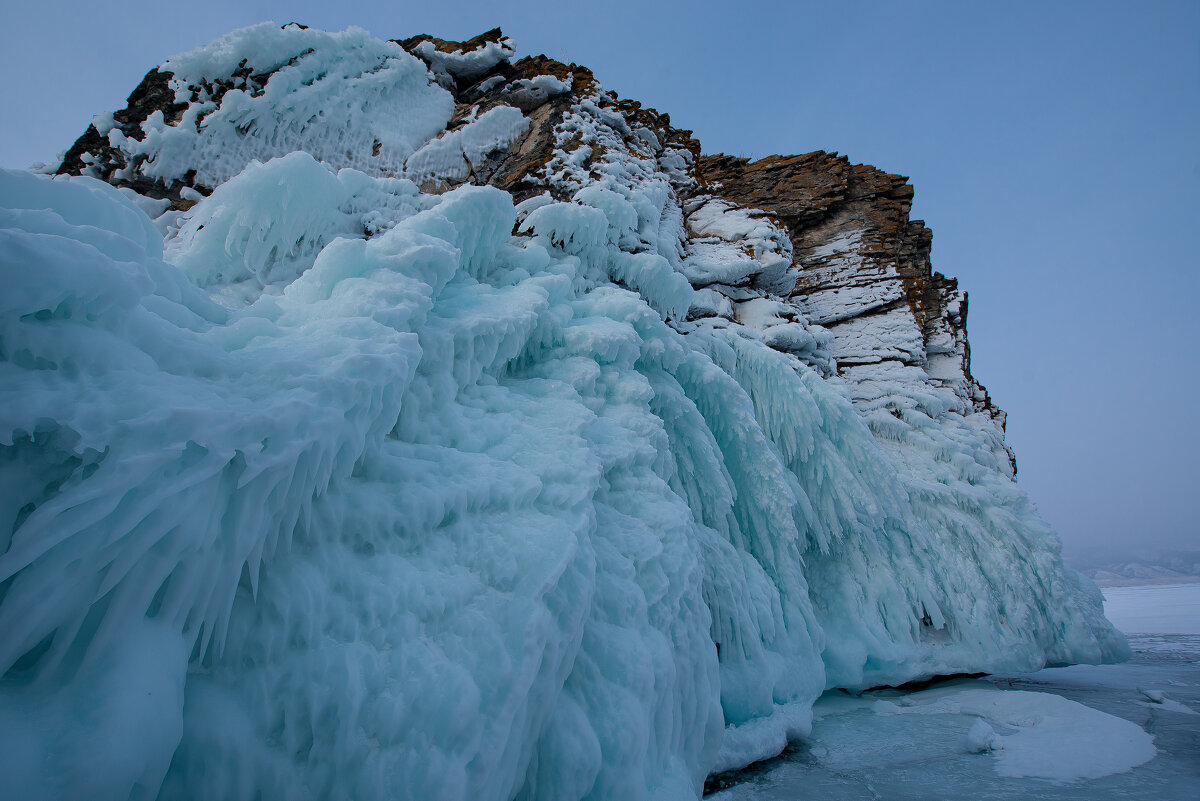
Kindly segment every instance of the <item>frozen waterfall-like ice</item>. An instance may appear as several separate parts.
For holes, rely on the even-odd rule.
[[[861,688],[956,672],[1032,670],[1048,664],[1121,658],[1126,646],[1104,619],[1099,591],[1061,565],[1057,541],[999,461],[1003,435],[986,416],[949,408],[937,393],[857,406],[833,371],[827,336],[771,294],[790,274],[790,244],[771,222],[711,201],[688,211],[677,190],[689,160],[586,97],[573,105],[554,134],[605,156],[590,167],[564,145],[546,163],[547,193],[517,204],[505,190],[469,185],[430,195],[413,181],[461,178],[493,150],[513,146],[529,126],[511,106],[470,117],[445,134],[454,99],[409,52],[355,30],[339,35],[259,25],[172,60],[182,120],[154,119],[140,141],[103,131],[147,176],[166,180],[195,170],[216,189],[189,209],[149,219],[150,202],[91,178],[0,172],[0,745],[0,770],[12,798],[695,799],[707,775],[771,755],[810,730],[812,702],[828,687]],[[218,102],[192,91],[239,66],[274,72],[260,91],[229,90]],[[742,286],[758,275],[755,302],[707,286]],[[705,302],[724,313],[688,318]]]

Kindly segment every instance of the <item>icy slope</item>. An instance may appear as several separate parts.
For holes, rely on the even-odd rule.
[[[975,404],[963,345],[928,346],[941,318],[859,331],[884,346],[908,336],[910,358],[849,371],[841,334],[815,324],[797,226],[746,207],[703,176],[696,143],[659,114],[604,92],[586,69],[539,58],[510,62],[514,47],[496,31],[461,45],[419,36],[401,43],[266,25],[243,30],[152,70],[125,110],[101,117],[67,154],[55,177],[7,171],[0,175],[0,536],[0,768],[17,798],[696,798],[706,775],[771,755],[810,729],[812,701],[827,687],[859,688],[954,672],[1034,669],[1046,663],[1122,659],[1127,647],[1104,619],[1098,591],[1062,565],[1055,540],[1012,479],[999,416]]]

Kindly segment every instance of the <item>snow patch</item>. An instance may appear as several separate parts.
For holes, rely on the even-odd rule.
[[[115,145],[125,154],[130,178],[137,176],[168,183],[181,180],[193,170],[195,182],[212,188],[238,173],[253,160],[264,161],[301,149],[333,168],[352,167],[377,175],[400,173],[406,158],[445,127],[455,107],[452,95],[428,80],[426,65],[394,43],[377,40],[355,27],[338,34],[265,23],[233,32],[207,46],[169,59],[162,69],[171,72],[177,102],[188,104],[178,121],[169,122],[157,111],[142,124],[143,139],[124,138]],[[213,81],[227,78],[242,62],[252,73],[267,76],[261,93],[231,88],[217,101],[212,94]]]
[[[1008,777],[1029,777],[1064,782],[1093,779],[1130,770],[1155,757],[1154,738],[1134,723],[1053,694],[1021,691],[978,690],[938,691],[913,694],[914,705],[897,709],[901,714],[965,714],[979,718],[968,734],[969,745],[984,745],[993,752],[996,773]],[[998,737],[988,736],[979,722],[1002,733]]]
[[[419,184],[434,181],[459,181],[465,178],[493,152],[506,149],[529,128],[529,120],[523,116],[520,110],[511,106],[496,106],[478,118],[427,143],[409,157],[405,164],[405,176]]]
[[[430,65],[430,70],[436,75],[448,75],[456,81],[466,85],[482,76],[502,62],[509,60],[515,54],[515,42],[510,38],[506,37],[497,41],[487,42],[471,50],[444,51],[438,49],[433,42],[427,40],[417,44],[413,51]]]

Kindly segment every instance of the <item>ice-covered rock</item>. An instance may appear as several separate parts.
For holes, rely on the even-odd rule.
[[[966,736],[966,748],[969,753],[983,753],[1003,747],[999,736],[992,727],[984,718],[980,717],[973,722]]]
[[[941,675],[1123,658],[1127,646],[1104,618],[1099,591],[1061,563],[1058,543],[1015,482],[999,413],[969,373],[964,296],[928,267],[928,231],[908,219],[905,181],[822,154],[756,163],[701,156],[698,143],[663,115],[604,91],[585,67],[514,55],[498,29],[466,43],[263,25],[241,30],[152,70],[124,110],[98,117],[51,177],[4,171],[0,183],[0,728],[27,732],[5,776],[28,797],[161,798],[696,798],[707,774],[769,756],[810,729],[812,702],[828,687],[856,689]]]

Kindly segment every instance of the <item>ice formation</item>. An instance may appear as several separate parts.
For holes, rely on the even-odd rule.
[[[1014,481],[998,417],[976,404],[956,328],[925,342],[878,315],[848,335],[829,328],[839,312],[792,291],[806,270],[783,223],[721,196],[696,173],[696,152],[666,118],[605,93],[584,68],[514,55],[498,31],[462,45],[424,37],[385,43],[357,29],[335,34],[265,24],[237,32],[153,70],[126,111],[100,117],[53,176],[8,170],[0,175],[0,685],[1,769],[11,798],[695,799],[707,775],[771,755],[810,730],[812,702],[828,687],[862,688],[957,672],[1015,670],[1122,658],[1126,644],[1104,619],[1099,592],[1061,564],[1057,542]],[[910,361],[850,359],[850,344],[912,355]],[[858,252],[844,239],[822,256],[852,270]]]
[[[1040,778],[1063,782],[1097,778],[1131,770],[1155,757],[1154,738],[1135,723],[1050,693],[1010,690],[949,688],[922,692],[905,697],[903,706],[877,701],[874,711],[879,714],[964,715],[974,719],[966,739],[967,750],[978,753],[994,750],[995,770],[1000,776]],[[993,726],[1000,728],[1005,734],[998,733]]]

